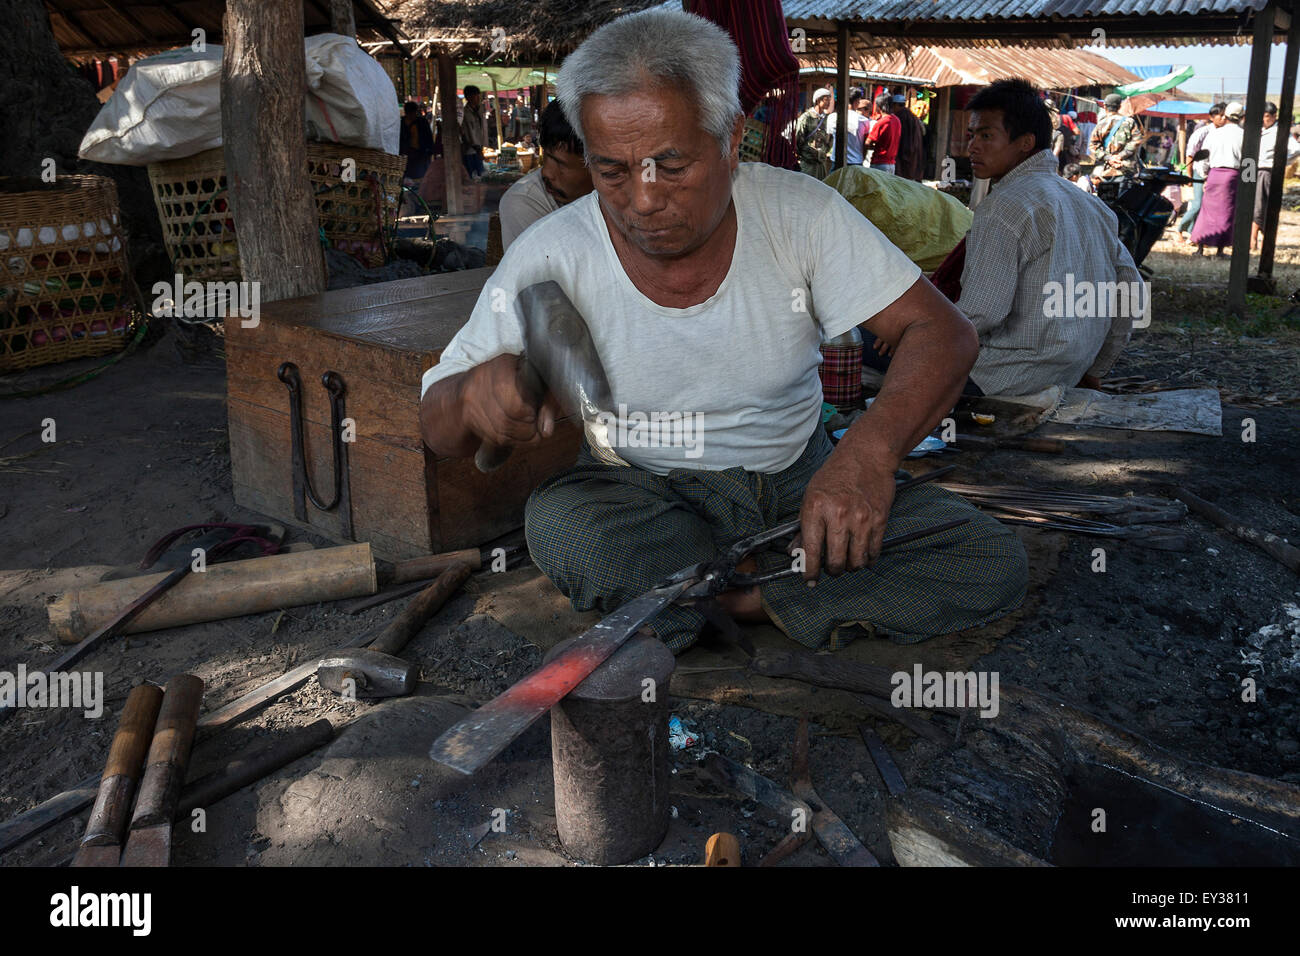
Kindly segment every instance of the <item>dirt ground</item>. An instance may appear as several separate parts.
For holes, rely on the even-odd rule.
[[[587,625],[530,564],[502,575],[478,574],[406,648],[423,676],[417,696],[380,705],[340,701],[309,682],[238,726],[199,742],[191,778],[270,734],[326,716],[341,731],[331,745],[209,808],[206,833],[177,826],[175,860],[179,864],[551,865],[572,863],[556,836],[547,721],[540,721],[473,781],[440,769],[425,756],[430,742],[474,701],[485,701],[537,666],[545,649]],[[1036,583],[1026,608],[1005,625],[907,647],[865,638],[842,653],[851,659],[903,669],[912,663],[998,671],[1003,681],[1050,694],[1121,725],[1186,758],[1300,783],[1300,615],[1297,577],[1260,551],[1189,517],[1190,548],[1180,554],[1106,541],[1106,573],[1093,571],[1095,540],[1026,530]],[[0,670],[50,661],[60,649],[51,639],[43,605],[73,582],[95,580],[104,567],[134,562],[166,530],[200,520],[258,519],[233,502],[225,423],[224,369],[217,342],[172,331],[85,385],[0,404]],[[949,456],[963,482],[1016,483],[1110,494],[1162,494],[1181,484],[1255,525],[1294,541],[1300,536],[1300,327],[1284,298],[1252,297],[1249,320],[1230,320],[1223,312],[1227,262],[1199,261],[1163,242],[1147,261],[1155,271],[1155,324],[1136,336],[1113,376],[1135,376],[1169,385],[1211,385],[1225,396],[1222,437],[1047,426],[1040,433],[1068,440],[1062,457],[1009,451]],[[881,814],[887,795],[855,728],[875,725],[909,780],[937,754],[937,745],[873,714],[850,694],[748,676],[736,652],[709,642],[679,659],[672,708],[700,736],[699,745],[675,756],[674,815],[667,839],[643,864],[697,863],[710,832],[736,832],[747,864],[759,860],[788,830],[770,811],[701,783],[694,755],[712,748],[786,785],[798,714],[812,716],[811,772],[819,793],[880,860],[893,861]],[[122,703],[133,684],[189,670],[207,681],[206,711],[363,631],[378,629],[403,606],[396,601],[353,617],[328,603],[116,639],[81,665],[105,673],[106,713],[96,721],[65,710],[26,710],[0,726],[0,819],[8,819],[101,769]],[[3,859],[8,864],[52,864],[69,857],[84,826],[84,814],[57,825]],[[1300,213],[1285,211],[1278,275],[1282,297],[1300,287]],[[64,367],[0,379],[0,391],[36,387],[74,370]],[[830,865],[814,840],[785,865]],[[498,808],[506,810],[507,830],[472,839]],[[1240,700],[1244,677],[1258,681],[1258,701]],[[770,629],[756,629],[758,642],[781,647],[784,639]],[[40,441],[45,419],[56,422],[56,442]],[[1244,420],[1253,418],[1256,441],[1243,441]],[[331,543],[292,531],[289,540]]]

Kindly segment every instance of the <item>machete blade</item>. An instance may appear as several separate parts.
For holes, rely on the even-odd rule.
[[[645,623],[694,583],[688,580],[649,591],[600,621],[571,644],[569,648],[445,731],[434,743],[430,751],[431,758],[462,773],[472,774],[488,763],[538,718],[562,699],[605,661]]]

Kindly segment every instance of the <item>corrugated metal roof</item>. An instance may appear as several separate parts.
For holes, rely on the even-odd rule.
[[[870,72],[924,77],[928,86],[986,85],[999,78],[1020,76],[1040,87],[1057,89],[1094,85],[1118,85],[1139,79],[1134,73],[1103,57],[1083,50],[1015,47],[993,47],[963,48],[944,46],[917,46],[904,50],[882,50],[852,57],[852,67]],[[835,70],[833,63],[818,62],[824,69]]]
[[[1028,19],[1181,15],[1186,16],[1207,13],[1236,14],[1263,9],[1269,0],[782,0],[786,19],[826,19],[830,20],[939,22],[944,21],[982,21],[994,19]]]

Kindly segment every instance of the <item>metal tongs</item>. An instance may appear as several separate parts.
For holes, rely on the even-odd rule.
[[[431,758],[462,773],[472,774],[486,764],[529,726],[593,672],[642,627],[666,607],[677,602],[691,602],[730,639],[745,649],[734,622],[710,599],[727,588],[745,586],[803,573],[793,565],[758,575],[738,574],[736,568],[747,555],[800,529],[800,521],[794,520],[735,542],[722,556],[684,568],[609,614],[545,664],[448,729],[431,745]],[[966,518],[885,538],[882,550],[966,524],[970,519]],[[948,467],[896,483],[896,491],[936,478],[952,470]]]

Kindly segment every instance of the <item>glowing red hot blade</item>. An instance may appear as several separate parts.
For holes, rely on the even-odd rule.
[[[472,774],[488,763],[537,719],[562,699],[606,660],[646,622],[696,582],[688,580],[650,591],[603,619],[572,643],[568,649],[444,732],[432,745],[430,756],[435,760],[465,774]]]

